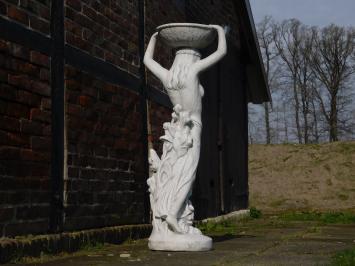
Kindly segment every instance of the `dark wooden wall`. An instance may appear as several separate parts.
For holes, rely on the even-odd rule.
[[[193,195],[193,202],[195,205],[197,219],[214,216],[248,207],[248,146],[247,137],[248,133],[247,118],[247,104],[245,66],[240,56],[240,52],[232,43],[228,43],[228,55],[219,63],[201,75],[201,82],[205,89],[205,95],[203,99],[203,112],[202,116],[203,124],[201,154],[197,177]]]

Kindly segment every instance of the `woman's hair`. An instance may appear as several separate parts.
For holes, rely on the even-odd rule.
[[[168,78],[168,82],[167,89],[172,90],[179,90],[184,88],[185,87],[185,83],[191,64],[192,63],[178,63],[180,64],[173,65],[171,69],[169,71]]]

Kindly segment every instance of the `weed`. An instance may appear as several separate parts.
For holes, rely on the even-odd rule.
[[[262,215],[261,211],[255,208],[256,207],[251,207],[250,210],[250,217],[254,219],[257,219],[261,217]]]
[[[337,266],[351,266],[355,265],[355,248],[347,250],[345,250],[337,253],[332,259],[332,265]]]
[[[236,234],[236,230],[237,228],[236,224],[238,224],[229,219],[227,219],[219,222],[207,221],[208,222],[198,224],[198,226],[197,226],[203,233],[208,234]]]
[[[87,243],[81,246],[80,249],[84,251],[94,251],[102,249],[104,246],[104,244],[99,242],[91,242]]]

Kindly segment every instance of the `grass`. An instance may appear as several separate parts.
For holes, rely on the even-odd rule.
[[[226,234],[235,235],[241,227],[241,224],[245,223],[244,224],[252,219],[256,219],[261,218],[262,214],[260,210],[256,209],[255,207],[251,207],[250,210],[250,216],[248,217],[237,220],[231,218],[220,221],[219,222],[209,221],[202,223],[197,224],[197,226],[204,234],[213,235],[219,235]]]
[[[337,253],[332,259],[332,265],[337,266],[351,266],[355,265],[355,246],[354,248],[347,250],[342,251]]]
[[[346,212],[327,212],[323,213],[317,212],[292,212],[288,213],[280,214],[279,219],[286,221],[314,221],[319,222],[323,224],[348,224],[355,223],[355,215],[354,213]]]
[[[204,234],[213,235],[228,234],[235,235],[237,232],[237,222],[229,219],[227,219],[220,222],[216,222],[208,221],[209,222],[199,224],[198,227]]]

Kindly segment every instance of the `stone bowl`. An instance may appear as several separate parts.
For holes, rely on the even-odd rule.
[[[158,27],[155,29],[158,31],[158,35],[160,39],[165,44],[173,48],[190,48],[201,49],[206,47],[213,42],[217,35],[215,30],[206,25],[193,23],[168,23],[170,24],[165,24]]]

